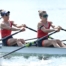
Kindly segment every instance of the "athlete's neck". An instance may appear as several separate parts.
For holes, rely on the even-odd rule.
[[[44,24],[48,23],[46,22],[48,21],[42,21],[44,20],[40,21]]]
[[[8,22],[10,20],[3,20],[4,22]]]

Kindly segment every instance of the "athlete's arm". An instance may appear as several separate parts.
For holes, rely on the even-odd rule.
[[[5,29],[15,31],[22,30],[20,29],[16,29],[18,28],[11,27],[4,24],[1,24],[1,29]],[[23,30],[24,32],[24,29]]]
[[[19,26],[12,21],[12,25],[15,27],[20,28],[23,26],[21,25]]]
[[[13,22],[12,21],[12,25],[15,27],[19,28],[26,27],[26,25],[24,24],[22,24],[19,26]]]
[[[60,26],[56,26],[58,27],[54,26],[51,22],[51,27],[54,29],[58,29],[58,31],[60,31],[62,27]]]
[[[55,29],[46,29],[47,28],[41,27],[42,25],[41,23],[38,23],[38,29],[41,29],[43,32],[49,33],[49,32],[56,31]],[[41,28],[40,28],[41,27]]]
[[[52,25],[50,25],[52,28],[56,28],[55,25],[54,26],[52,22],[49,23]]]

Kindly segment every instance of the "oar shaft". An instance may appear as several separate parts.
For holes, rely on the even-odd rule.
[[[0,58],[4,57],[17,51],[18,50],[22,49],[23,48],[27,46],[22,46],[24,47],[21,47],[13,51],[2,56]]]
[[[38,38],[32,38],[30,39],[26,39],[25,41],[37,39]]]
[[[24,45],[25,46],[20,47],[17,49],[6,54],[0,57],[1,58],[13,53],[17,51],[26,47],[32,46],[31,43],[28,43]],[[33,46],[34,46],[34,45],[33,44]]]
[[[66,41],[66,40],[60,40],[62,41]]]
[[[37,32],[37,31],[31,28],[26,26],[26,28],[27,28],[35,32]]]
[[[66,31],[66,29],[62,29],[64,28],[60,29]]]

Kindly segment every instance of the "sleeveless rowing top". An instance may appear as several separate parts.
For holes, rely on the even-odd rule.
[[[44,36],[48,35],[48,33],[44,32],[40,29],[38,29],[37,34],[37,38],[40,38]],[[51,24],[52,23],[48,22],[48,27],[42,26],[45,27],[46,29],[50,29]]]
[[[1,37],[3,38],[9,35],[11,35],[11,30],[3,29],[1,29]],[[13,23],[13,21],[9,21],[10,23],[10,27],[12,27]]]

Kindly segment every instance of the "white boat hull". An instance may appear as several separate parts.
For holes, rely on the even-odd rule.
[[[41,55],[46,54],[59,55],[66,55],[66,48],[53,48],[41,47],[27,47],[23,48],[15,52],[16,53],[28,54],[32,54],[37,55],[35,54],[39,55],[43,54]],[[0,53],[9,53],[21,47],[0,47]]]

